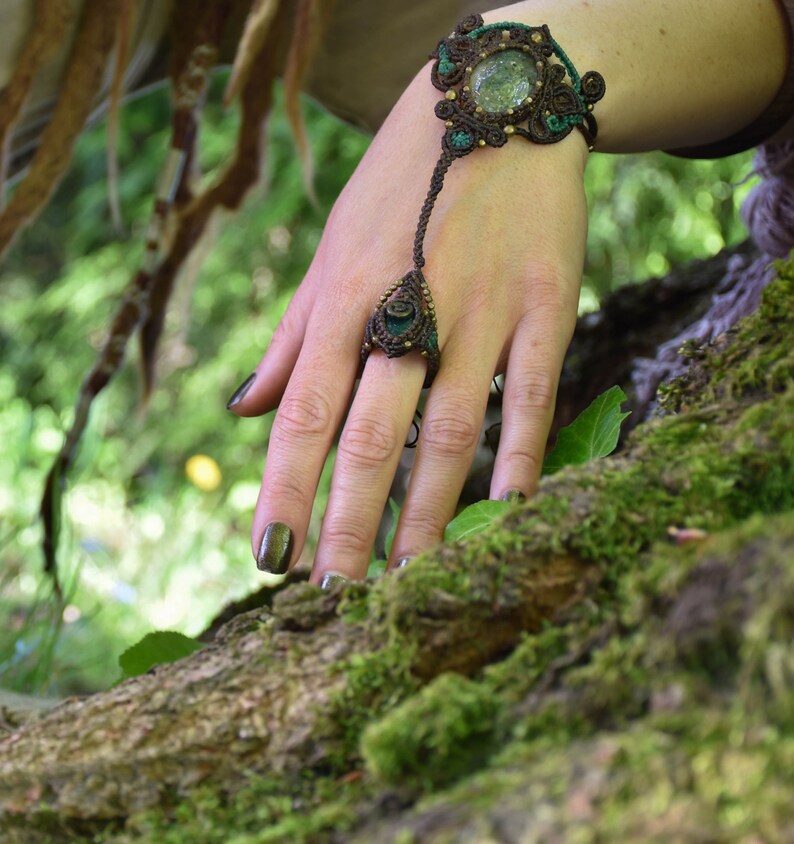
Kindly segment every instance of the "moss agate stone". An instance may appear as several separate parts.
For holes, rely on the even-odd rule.
[[[506,50],[491,55],[478,64],[472,71],[469,83],[475,103],[489,113],[503,113],[512,108],[517,108],[531,93],[538,78],[538,74],[534,59],[529,55],[519,50]]]

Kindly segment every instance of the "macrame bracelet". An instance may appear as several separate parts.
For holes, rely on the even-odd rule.
[[[580,77],[570,59],[552,37],[547,25],[535,27],[513,22],[484,25],[481,15],[470,16],[460,22],[450,36],[442,40],[430,58],[435,60],[431,70],[431,83],[445,95],[435,106],[435,115],[446,122],[441,155],[433,172],[428,193],[420,213],[413,248],[413,269],[386,290],[367,324],[361,354],[364,363],[372,350],[382,349],[390,359],[418,350],[428,363],[424,387],[430,387],[441,363],[433,298],[421,270],[425,263],[423,244],[431,213],[452,161],[484,146],[501,147],[515,134],[536,144],[559,143],[575,128],[581,132],[591,151],[599,129],[592,113],[594,104],[605,95],[604,77],[592,70]]]

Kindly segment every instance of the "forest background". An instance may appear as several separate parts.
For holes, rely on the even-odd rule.
[[[199,251],[182,273],[158,363],[159,384],[147,408],[141,409],[133,352],[123,373],[98,400],[67,493],[59,566],[66,599],[57,601],[43,567],[38,509],[44,478],[61,444],[82,378],[93,362],[114,307],[138,265],[157,175],[169,143],[169,92],[159,88],[124,105],[121,116],[119,189],[125,229],[117,231],[110,219],[105,161],[106,127],[100,123],[80,139],[71,169],[44,213],[20,238],[0,269],[0,688],[57,697],[104,689],[119,677],[118,654],[149,631],[167,628],[196,636],[225,604],[255,590],[261,584],[250,554],[249,529],[272,417],[239,421],[223,409],[228,395],[257,363],[312,257],[332,203],[367,148],[370,139],[306,102],[304,106],[316,165],[317,207],[310,202],[279,97],[268,131],[267,176],[238,214],[220,219],[211,248]],[[620,286],[663,274],[686,260],[711,255],[747,236],[736,211],[754,181],[743,181],[751,169],[750,153],[714,161],[688,161],[661,154],[591,157],[586,176],[590,221],[587,262],[580,310],[595,310],[603,296]],[[220,103],[226,77],[216,75],[203,116],[199,145],[202,176],[208,180],[229,157],[238,124],[236,109],[224,110]],[[307,551],[311,554],[327,494],[332,457],[323,475]]]

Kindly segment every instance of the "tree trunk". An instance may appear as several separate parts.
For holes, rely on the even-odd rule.
[[[324,593],[304,583],[275,594],[271,606],[246,612],[223,626],[213,642],[192,656],[83,700],[71,700],[0,739],[0,842],[80,841],[239,842],[351,842],[745,841],[788,841],[794,838],[794,432],[794,327],[794,262],[782,265],[759,310],[735,332],[695,355],[688,376],[662,392],[666,416],[638,426],[621,455],[545,479],[539,494],[472,541],[427,552],[394,575]]]

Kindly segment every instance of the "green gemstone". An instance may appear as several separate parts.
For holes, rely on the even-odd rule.
[[[416,308],[409,302],[398,300],[387,303],[385,310],[385,324],[388,331],[394,336],[398,336],[404,333],[410,328],[414,321],[416,316]]]
[[[478,64],[472,71],[469,83],[475,103],[487,112],[502,113],[511,108],[517,108],[531,93],[538,78],[538,74],[534,58],[520,50],[506,50],[491,55]]]

